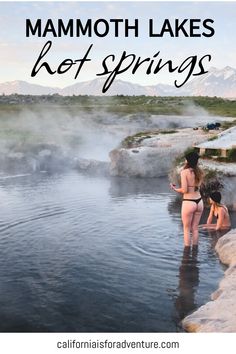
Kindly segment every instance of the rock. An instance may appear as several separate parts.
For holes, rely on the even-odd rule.
[[[215,247],[216,251],[219,255],[221,262],[230,266],[236,265],[236,230],[231,230],[231,231],[219,239]],[[225,273],[228,274],[230,273]]]
[[[34,172],[36,162],[34,158],[31,156],[26,156],[24,153],[20,152],[10,152],[9,154],[5,155],[3,160],[1,162],[1,170],[2,170],[8,173],[30,173]]]
[[[40,158],[44,158],[47,157],[52,156],[52,154],[51,150],[47,149],[45,149],[41,151],[38,153],[38,155]]]
[[[29,144],[22,147],[14,147],[14,151],[9,152],[2,157],[0,161],[1,170],[6,173],[33,173],[39,171],[45,171],[52,172],[57,171],[62,171],[70,169],[74,169],[96,175],[96,174],[103,175],[109,175],[109,162],[78,158],[73,155],[73,151],[64,149],[57,145],[52,143],[42,143],[36,144]],[[19,151],[15,150],[19,148]]]
[[[125,147],[121,147],[113,150],[109,154],[111,162],[110,169],[111,176],[125,176],[148,177],[156,177],[167,176],[172,165],[175,159],[187,149],[197,142],[203,141],[207,139],[207,134],[199,130],[194,133],[194,139],[193,136],[193,132],[191,128],[187,128],[183,129],[179,129],[174,131],[153,131],[153,136],[150,131],[142,134],[140,133],[132,137],[129,137],[124,140],[126,145]]]
[[[223,174],[222,180],[223,184],[222,197],[222,202],[227,205],[230,210],[236,210],[236,193],[233,193],[231,192],[235,190],[236,180],[236,176],[229,177],[224,175]],[[235,166],[235,174],[236,172],[236,164],[234,164]]]
[[[167,159],[166,152],[160,149],[159,150],[157,155],[157,148],[145,147],[140,147],[135,149],[127,149],[123,148],[118,150],[117,149],[110,152],[111,163],[110,168],[110,174],[113,176],[125,176],[148,177],[156,177],[165,176],[172,162],[172,158]],[[159,163],[161,159],[162,163]]]
[[[219,285],[219,289],[211,295],[212,300],[185,318],[182,322],[184,329],[189,332],[236,332],[236,305],[235,301],[236,295],[236,230],[234,229],[229,232],[218,240],[215,248],[221,261],[229,266],[224,275],[224,276]]]
[[[71,166],[73,158],[69,153],[64,152],[62,148],[54,144],[39,144],[29,144],[22,147],[16,147],[11,151],[5,154],[1,159],[1,171],[8,173],[31,173],[36,172],[41,170],[54,171],[63,170]]]
[[[84,172],[95,175],[109,175],[109,162],[104,161],[100,161],[92,159],[89,159],[77,158],[75,159],[74,160],[73,167],[78,170],[82,172]]]

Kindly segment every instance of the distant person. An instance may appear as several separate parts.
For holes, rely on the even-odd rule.
[[[222,197],[220,192],[218,191],[214,191],[216,192],[211,193],[209,198],[211,206],[209,214],[207,221],[207,224],[203,225],[200,225],[200,227],[218,230],[226,229],[231,227],[231,223],[229,213],[227,207],[223,204],[221,203],[221,199]],[[217,223],[213,224],[212,222],[215,217]]]
[[[202,182],[203,178],[203,173],[198,164],[199,155],[195,152],[190,152],[185,156],[186,160],[185,165],[181,173],[181,187],[177,189],[175,185],[171,184],[171,188],[175,191],[179,193],[183,194],[181,215],[182,219],[184,234],[184,245],[187,247],[194,246],[198,246],[198,236],[199,238],[198,228],[200,220],[203,210],[203,203],[200,192],[200,186]]]

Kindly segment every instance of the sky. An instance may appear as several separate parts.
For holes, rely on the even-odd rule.
[[[222,68],[226,66],[236,67],[235,35],[236,31],[236,2],[217,1],[203,2],[186,1],[182,2],[160,2],[156,1],[148,2],[137,1],[127,2],[102,1],[90,2],[75,1],[53,2],[4,2],[0,1],[0,83],[8,81],[21,80],[40,85],[58,87],[63,87],[80,82],[98,78],[97,74],[103,72],[102,62],[108,55],[114,55],[106,60],[108,70],[112,71],[119,63],[123,52],[135,55],[134,63],[123,74],[117,75],[115,79],[120,79],[143,85],[154,85],[160,83],[172,84],[177,75],[169,73],[166,67],[156,74],[146,74],[148,64],[158,51],[159,55],[154,60],[161,59],[165,62],[170,59],[178,69],[187,57],[197,55],[198,60],[205,55],[211,54],[211,61],[204,59],[204,66],[206,70],[212,67]],[[36,36],[26,37],[26,18],[30,19],[32,23],[38,19],[42,19],[42,28],[46,25],[48,19],[52,19],[57,29],[57,20],[62,19],[65,24],[71,19],[80,19],[84,25],[91,18],[93,25],[96,20],[103,19],[109,23],[109,34],[104,37],[99,37],[93,32],[91,39],[86,35],[72,38],[65,36],[58,38],[49,34],[43,38]],[[200,29],[196,30],[199,34],[207,30],[202,26],[203,19],[213,19],[215,34],[211,37],[185,37],[182,33],[177,37],[171,37],[167,32],[161,37],[149,37],[149,19],[153,19],[154,27],[154,33],[160,33],[165,19],[169,20],[172,29],[175,28],[175,19],[200,19]],[[66,59],[77,60],[83,58],[90,45],[93,45],[88,55],[89,62],[85,62],[76,80],[75,76],[79,63],[75,64],[64,74],[49,75],[44,68],[40,69],[35,77],[31,77],[32,70],[44,46],[49,40],[53,44],[42,60],[47,62],[53,71],[57,70],[61,62]],[[124,21],[119,26],[119,36],[115,37],[114,23],[108,21],[112,19],[128,19],[130,26],[137,18],[139,30],[138,37],[134,37],[134,31],[130,30],[127,38],[124,34]],[[143,60],[150,57],[149,62],[145,62],[133,75],[132,68],[139,56]],[[128,66],[131,58],[123,62],[122,66]],[[188,21],[185,30],[189,32]],[[102,31],[102,23],[99,30]]]

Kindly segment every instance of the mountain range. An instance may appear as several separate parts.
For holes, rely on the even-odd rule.
[[[222,69],[210,68],[208,73],[195,78],[188,82],[180,88],[176,88],[175,86],[164,84],[160,84],[148,86],[144,86],[117,79],[113,83],[105,95],[135,95],[162,96],[214,96],[226,98],[236,98],[236,69],[227,66]],[[0,84],[0,94],[10,95],[12,94],[35,95],[44,95],[59,94],[64,96],[79,95],[94,95],[99,96],[104,95],[101,91],[106,79],[100,78],[84,82],[80,82],[63,88],[49,87],[33,84],[23,81],[17,81],[7,82]]]

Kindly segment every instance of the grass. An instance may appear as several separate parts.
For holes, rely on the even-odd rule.
[[[164,130],[160,131],[160,134],[173,134],[177,132],[176,130]]]
[[[3,112],[6,112],[12,113],[21,111],[26,108],[33,110],[38,109],[43,106],[48,109],[57,107],[64,108],[69,112],[74,113],[83,110],[87,112],[103,110],[110,112],[121,114],[141,113],[161,115],[189,115],[191,112],[191,107],[204,109],[209,115],[218,115],[228,117],[236,117],[236,100],[230,100],[214,97],[169,97],[147,96],[125,96],[121,95],[113,96],[62,96],[58,95],[42,96],[18,95],[12,95],[10,96],[0,96],[0,117]],[[232,124],[236,125],[236,121]],[[186,111],[187,106],[188,110]]]
[[[148,139],[161,133],[160,132],[159,130],[155,131],[148,131],[138,132],[138,133],[131,136],[126,137],[121,143],[121,146],[124,148],[128,148],[140,146],[141,142],[145,139]]]
[[[209,141],[213,141],[218,139],[218,137],[219,136],[215,135],[211,137],[207,140]]]
[[[228,100],[223,98],[215,97],[196,97],[192,98],[196,106],[199,106],[205,109],[211,114],[229,117],[236,117],[236,100]]]
[[[231,121],[227,121],[223,122],[221,126],[223,130],[224,129],[225,130],[230,128],[234,126],[236,126],[236,120],[232,120],[234,121],[229,122]]]

